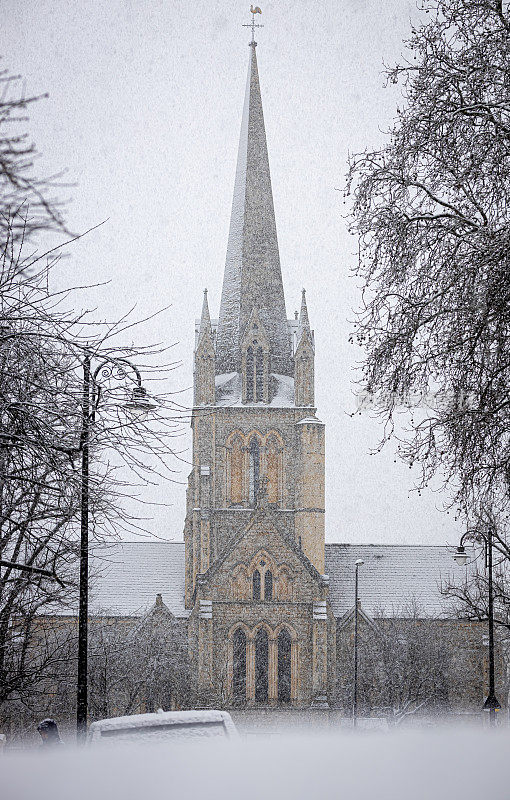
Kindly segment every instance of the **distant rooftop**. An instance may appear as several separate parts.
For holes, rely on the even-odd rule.
[[[448,615],[451,603],[440,594],[441,583],[451,577],[459,579],[466,568],[460,568],[453,559],[453,548],[444,546],[384,544],[338,544],[326,543],[326,571],[330,579],[330,599],[334,615],[340,618],[354,606],[354,580],[356,560],[361,559],[365,562],[359,569],[359,596],[362,608],[371,616],[383,612],[385,616],[404,616],[411,603],[415,603],[418,609],[428,615]]]
[[[411,603],[415,602],[420,611],[427,615],[447,616],[451,606],[440,594],[441,582],[454,575],[458,580],[466,568],[457,567],[452,557],[452,548],[442,546],[365,544],[338,544],[326,543],[326,570],[330,580],[330,599],[334,615],[340,618],[354,606],[354,566],[357,559],[365,561],[359,570],[359,594],[363,610],[372,616],[382,613],[386,616],[404,616]],[[118,616],[138,616],[146,612],[153,606],[157,594],[161,594],[163,602],[176,617],[185,618],[189,613],[184,607],[184,542],[119,542],[95,549],[90,560],[91,584],[90,611],[94,614],[100,613]]]
[[[116,616],[137,616],[146,612],[154,605],[157,594],[161,594],[163,602],[176,617],[185,617],[188,613],[184,607],[184,587],[185,555],[184,542],[117,542],[94,550],[90,562],[91,588],[89,605],[91,613],[109,613]]]

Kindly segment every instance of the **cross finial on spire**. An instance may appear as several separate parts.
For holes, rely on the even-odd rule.
[[[254,36],[256,27],[265,27],[262,25],[255,23],[255,14],[262,14],[260,7],[251,5],[250,7],[250,11],[252,15],[252,19],[251,23],[243,24],[243,27],[250,27],[252,31],[252,36],[250,46],[256,47],[257,43],[255,41]]]

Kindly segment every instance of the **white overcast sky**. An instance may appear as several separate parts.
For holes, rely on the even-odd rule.
[[[66,180],[75,183],[66,217],[73,231],[83,231],[107,218],[109,222],[72,247],[62,268],[70,281],[89,284],[109,279],[109,287],[93,291],[88,298],[102,319],[120,316],[135,302],[140,317],[166,305],[172,305],[143,335],[146,340],[176,342],[173,354],[183,365],[172,374],[170,389],[185,389],[191,385],[194,318],[200,314],[203,287],[208,287],[212,317],[218,314],[248,57],[249,32],[240,25],[250,21],[249,3],[212,0],[3,0],[0,46],[4,66],[24,76],[27,94],[49,92],[50,97],[32,108],[30,132],[43,156],[37,169],[48,174],[67,168]],[[348,153],[381,144],[398,105],[399,87],[384,88],[383,64],[398,60],[412,20],[420,19],[414,3],[407,0],[280,0],[261,3],[263,29],[257,32],[257,50],[288,317],[299,307],[301,287],[306,287],[310,319],[316,335],[316,399],[319,417],[327,423],[327,537],[329,541],[360,542],[456,543],[458,533],[451,518],[439,510],[445,498],[439,493],[413,493],[413,472],[395,459],[391,448],[379,455],[368,455],[381,433],[379,424],[364,414],[351,419],[353,366],[360,353],[347,341],[353,312],[360,294],[349,272],[355,262],[356,242],[347,232],[342,192]],[[176,463],[178,481],[150,493],[153,499],[170,505],[156,509],[150,527],[159,537],[181,539],[187,464]],[[186,431],[180,443],[184,458],[190,460],[190,437]],[[190,392],[182,392],[181,402],[191,403]]]

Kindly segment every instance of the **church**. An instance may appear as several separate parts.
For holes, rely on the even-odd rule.
[[[451,548],[419,545],[334,544],[325,542],[325,426],[315,406],[314,338],[304,289],[299,314],[287,320],[255,44],[252,39],[242,120],[219,319],[211,318],[205,291],[200,319],[195,324],[194,395],[192,414],[192,470],[188,479],[183,542],[123,542],[110,545],[106,562],[93,571],[91,606],[128,621],[163,608],[187,636],[197,706],[257,709],[330,709],[336,706],[341,688],[351,684],[350,661],[346,670],[345,646],[352,638],[355,563],[360,560],[360,618],[369,627],[376,615],[399,616],[412,600],[425,616],[459,627],[440,590],[441,582],[455,571]],[[485,669],[481,664],[477,686],[469,690],[475,708],[482,707]],[[473,622],[469,630],[470,648],[482,653],[482,626]],[[314,291],[309,294],[312,320]]]
[[[335,623],[328,599],[328,580],[325,568],[325,506],[324,502],[325,428],[314,407],[314,341],[303,290],[299,319],[287,320],[256,56],[256,43],[252,41],[219,318],[212,322],[205,293],[196,343],[194,371],[193,446],[193,470],[189,478],[185,527],[185,605],[191,610],[190,633],[197,655],[199,697],[213,699],[223,684],[233,700],[274,704],[325,702],[330,671],[334,669]]]

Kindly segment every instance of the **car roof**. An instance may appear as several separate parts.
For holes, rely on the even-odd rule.
[[[112,730],[120,729],[125,730],[131,728],[153,727],[159,725],[199,724],[222,723],[228,727],[234,725],[228,712],[217,710],[196,710],[194,711],[177,711],[137,714],[101,720],[92,723],[90,727],[91,732],[95,731]]]

